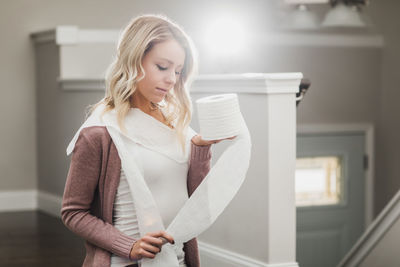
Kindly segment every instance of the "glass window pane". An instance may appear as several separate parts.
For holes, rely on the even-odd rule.
[[[334,205],[340,203],[341,199],[341,185],[342,181],[341,174],[341,159],[338,157],[304,157],[296,159],[295,189],[296,191],[296,206]]]

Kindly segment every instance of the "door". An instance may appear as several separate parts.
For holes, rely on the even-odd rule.
[[[296,186],[297,220],[297,257],[300,267],[335,267],[365,230],[365,175],[364,171],[365,137],[363,133],[347,133],[345,134],[302,134],[297,136]]]

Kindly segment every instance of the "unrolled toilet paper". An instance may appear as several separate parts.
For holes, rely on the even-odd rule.
[[[151,192],[146,183],[142,172],[134,155],[136,147],[135,142],[139,141],[134,134],[134,129],[150,129],[147,121],[142,121],[141,125],[133,124],[127,135],[120,129],[115,112],[107,112],[101,120],[100,115],[105,107],[99,106],[81,127],[68,147],[67,153],[72,153],[81,128],[92,126],[106,126],[109,133],[118,151],[121,161],[121,166],[125,172],[136,209],[140,233],[142,236],[149,232],[163,230],[173,236],[176,243],[181,245],[199,235],[211,226],[228,205],[240,188],[246,176],[250,164],[251,148],[251,141],[250,134],[240,111],[237,94],[228,94],[224,95],[217,95],[197,100],[201,132],[204,138],[211,140],[237,136],[223,152],[197,188],[179,211],[168,227],[164,225],[160,214]],[[154,259],[144,258],[140,261],[142,267],[179,267],[175,248],[170,244],[165,244],[162,249]],[[135,120],[135,112],[129,112],[125,120]],[[150,141],[148,135],[141,135],[141,143]]]
[[[196,101],[198,113],[198,117],[201,137],[205,140],[217,140],[235,136],[241,131],[241,114],[237,94],[222,94],[201,98]]]

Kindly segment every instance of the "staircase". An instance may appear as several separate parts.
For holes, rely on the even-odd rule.
[[[377,217],[370,225],[365,232],[339,264],[337,267],[396,267],[400,266],[400,255],[399,251],[400,239],[400,190],[396,194]]]

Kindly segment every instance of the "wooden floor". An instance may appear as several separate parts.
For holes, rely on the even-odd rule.
[[[81,266],[84,257],[85,251],[82,239],[76,236],[65,227],[59,218],[52,217],[41,212],[31,211],[25,212],[6,212],[0,213],[0,266],[14,267],[35,266],[45,267],[50,266],[60,267],[69,266]]]

